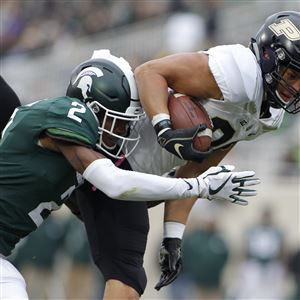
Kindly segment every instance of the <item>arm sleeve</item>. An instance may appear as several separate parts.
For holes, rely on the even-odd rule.
[[[133,201],[166,200],[182,198],[195,197],[199,195],[199,187],[198,180],[194,178],[185,179],[169,178],[154,175],[119,169],[108,159],[99,159],[92,162],[86,169],[83,174],[83,177],[100,190],[106,194],[111,198],[121,200]]]

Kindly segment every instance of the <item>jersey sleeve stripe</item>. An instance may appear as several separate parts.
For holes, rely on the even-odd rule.
[[[67,129],[55,128],[49,128],[48,127],[47,132],[51,137],[56,138],[63,139],[67,141],[73,141],[73,142],[82,144],[87,145],[91,145],[94,143],[91,141],[86,137],[71,131],[65,130]]]

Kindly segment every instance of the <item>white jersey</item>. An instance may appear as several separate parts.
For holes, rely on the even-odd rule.
[[[260,66],[251,50],[241,45],[236,45],[218,46],[210,49],[206,52],[209,56],[209,67],[223,95],[223,100],[208,99],[202,102],[205,108],[208,112],[214,124],[213,137],[213,141],[212,145],[214,149],[225,147],[235,142],[243,140],[250,140],[266,132],[277,129],[280,125],[282,121],[284,113],[284,109],[276,109],[270,108],[270,117],[263,119],[259,119],[263,95],[263,83]]]
[[[270,109],[270,117],[263,119],[259,118],[263,95],[263,84],[261,70],[252,51],[244,46],[238,44],[236,45],[230,45],[214,47],[204,52],[209,55],[209,67],[223,95],[223,100],[210,99],[200,100],[212,119],[214,125],[212,141],[213,149],[225,148],[234,143],[243,140],[250,140],[266,132],[277,129],[280,125],[282,121],[284,113],[284,109]],[[141,138],[140,142],[132,155],[127,158],[133,170],[148,173],[161,175],[178,165],[182,165],[186,162],[181,160],[161,147],[157,142],[156,135],[151,123],[146,117],[140,121],[135,129],[139,131]]]
[[[133,130],[138,131],[141,137],[139,143],[134,151],[127,159],[131,166],[134,171],[158,175],[162,175],[167,172],[171,169],[176,166],[182,165],[186,163],[185,161],[178,158],[174,155],[170,153],[160,146],[157,141],[157,137],[155,131],[149,118],[145,116],[137,123]]]

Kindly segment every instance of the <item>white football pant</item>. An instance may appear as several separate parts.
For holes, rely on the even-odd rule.
[[[25,281],[23,277],[17,269],[8,261],[4,258],[0,256],[0,300],[28,300],[28,296],[26,290],[26,285]]]

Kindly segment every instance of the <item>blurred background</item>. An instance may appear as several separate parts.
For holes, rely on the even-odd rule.
[[[123,56],[134,67],[150,59],[177,52],[202,50],[215,45],[237,43],[247,45],[268,15],[283,10],[300,10],[299,1],[199,1],[161,0],[157,1],[137,0],[79,0],[75,1],[55,0],[1,0],[1,30],[0,73],[15,90],[24,104],[40,99],[64,95],[72,69],[79,63],[89,58],[94,49],[109,48],[114,55]],[[150,231],[145,261],[148,283],[143,299],[263,299],[300,299],[300,232],[299,219],[300,121],[299,116],[286,115],[282,128],[274,133],[264,135],[251,142],[240,142],[223,162],[236,165],[238,169],[254,169],[263,182],[259,187],[259,195],[246,207],[199,200],[191,215],[185,235],[183,249],[185,268],[181,276],[170,286],[158,292],[153,289],[159,277],[157,257],[162,235],[163,205],[150,209]],[[35,233],[19,244],[14,256],[9,257],[19,267],[27,282],[30,299],[101,299],[103,288],[103,279],[91,262],[83,225],[63,209],[51,216]]]

